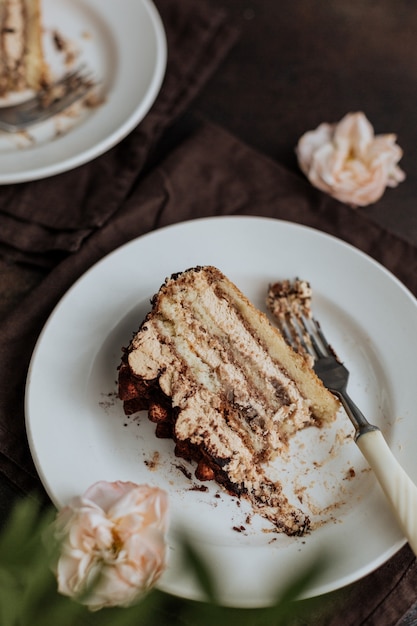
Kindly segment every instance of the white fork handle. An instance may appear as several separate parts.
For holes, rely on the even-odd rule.
[[[417,487],[399,464],[385,440],[379,429],[369,431],[358,437],[356,443],[374,472],[396,516],[400,526],[413,551],[417,556]]]

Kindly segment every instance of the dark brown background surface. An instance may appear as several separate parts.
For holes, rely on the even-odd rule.
[[[294,148],[300,136],[320,123],[339,121],[347,112],[362,110],[374,126],[376,133],[395,133],[404,152],[401,165],[407,174],[407,180],[394,191],[390,191],[375,205],[366,209],[367,213],[379,223],[417,244],[417,99],[417,6],[410,0],[348,0],[304,0],[284,1],[258,0],[252,3],[235,0],[215,0],[213,4],[225,7],[242,30],[242,35],[239,41],[196,102],[195,108],[227,128],[242,139],[297,172]]]
[[[225,9],[233,26],[239,29],[241,35],[224,61],[188,109],[164,137],[155,155],[155,163],[161,161],[165,154],[188,135],[201,115],[218,124],[303,179],[296,164],[294,149],[300,135],[323,122],[336,122],[349,111],[363,110],[378,133],[396,133],[405,155],[400,164],[408,176],[397,189],[389,190],[376,205],[360,210],[370,220],[417,246],[417,178],[416,174],[417,126],[417,8],[412,0],[367,0],[257,0],[251,3],[240,0],[210,0],[213,7]],[[11,314],[21,301],[47,274],[46,270],[0,260],[0,320]],[[408,612],[399,618],[395,611],[383,621],[376,607],[374,617],[358,617],[357,624],[396,624],[406,626],[417,623],[413,605],[417,600],[417,591],[410,593],[410,587],[402,587]],[[406,564],[412,564],[413,557],[405,550],[402,569],[388,564],[372,580],[372,584],[382,586],[388,595],[402,577],[411,576]],[[6,482],[0,481],[0,511],[6,513],[18,492]],[[343,614],[334,615],[331,622],[313,615],[309,624],[345,624]],[[366,598],[357,593],[351,597],[366,603]],[[381,594],[381,612],[384,607]]]

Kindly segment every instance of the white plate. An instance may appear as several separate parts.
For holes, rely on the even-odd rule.
[[[78,61],[86,65],[100,84],[100,91],[106,101],[98,107],[77,109],[72,115],[62,114],[31,128],[29,133],[7,134],[0,131],[0,184],[13,183],[39,179],[72,169],[91,160],[108,150],[125,137],[144,117],[152,105],[160,89],[165,72],[167,55],[165,33],[160,17],[153,3],[149,0],[42,0],[43,12],[45,52],[55,74],[59,71],[61,56],[52,45],[53,33],[60,33],[76,52]]]
[[[127,419],[115,395],[117,372],[122,346],[126,346],[149,307],[149,300],[169,274],[200,264],[214,264],[223,271],[262,309],[268,284],[275,279],[301,277],[311,281],[314,290],[313,307],[334,347],[351,369],[350,392],[367,416],[382,428],[393,451],[410,475],[417,479],[415,399],[415,367],[417,310],[415,299],[397,279],[369,257],[337,239],[308,228],[277,220],[249,217],[224,217],[196,220],[158,230],[122,246],[88,271],[67,293],[52,314],[39,339],[29,371],[26,398],[27,429],[32,454],[45,488],[58,507],[98,480],[127,480],[157,484],[169,491],[172,513],[170,565],[159,586],[164,590],[188,598],[199,597],[195,588],[178,567],[174,531],[184,524],[201,551],[215,567],[224,604],[238,606],[260,606],[268,604],[290,573],[306,565],[317,553],[331,551],[330,567],[309,588],[305,596],[313,596],[337,589],[373,571],[405,544],[380,490],[351,438],[352,429],[345,414],[339,414],[336,425],[328,430],[309,429],[298,435],[292,444],[293,457],[281,468],[280,479],[288,486],[305,487],[304,504],[313,507],[312,520],[322,524],[304,538],[290,538],[273,532],[266,521],[250,514],[249,506],[221,492],[214,483],[204,493],[195,489],[198,481],[183,474],[193,468],[174,456],[172,441],[155,439],[153,426],[145,417]]]

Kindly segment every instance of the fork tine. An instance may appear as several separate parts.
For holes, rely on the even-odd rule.
[[[16,105],[0,108],[0,128],[8,132],[15,132],[26,128],[36,123],[47,119],[66,109],[72,104],[86,95],[96,84],[90,72],[86,72],[86,67],[83,65],[68,73],[51,85],[38,93],[32,98]]]
[[[321,331],[320,326],[317,320],[312,317],[307,320],[303,315],[302,320],[303,326],[308,336],[310,342],[314,350],[316,358],[322,358],[327,355],[324,351],[325,349],[327,353],[328,343],[325,338]],[[321,344],[320,345],[316,338],[317,334],[320,340]]]
[[[59,97],[53,98],[50,102],[46,102],[45,106],[45,110],[49,116],[53,115],[67,108],[72,104],[79,99],[91,89],[91,86],[81,83],[70,89],[65,93]]]
[[[88,69],[84,63],[71,71],[65,74],[58,80],[53,85],[60,85],[66,83],[76,77],[81,77],[88,76],[92,73]]]
[[[38,107],[40,102],[45,96],[49,92],[64,86],[68,85],[73,81],[85,82],[92,81],[91,73],[83,74],[85,66],[80,66],[80,67],[65,75],[48,87],[43,89],[38,93],[29,99],[22,102],[16,105],[1,107],[0,114],[15,110],[18,107],[21,112],[29,112],[35,108]]]
[[[280,329],[286,341],[298,352],[315,360],[331,356],[339,360],[334,350],[326,338],[317,319],[312,316],[308,316],[300,312],[296,313],[293,311],[280,318]]]
[[[318,320],[313,317],[312,316],[311,320],[314,325],[314,329],[318,336],[321,342],[322,347],[324,348],[325,352],[321,351],[321,357],[330,356],[335,357],[339,362],[339,358],[331,345],[326,338],[323,332],[320,324]],[[320,350],[319,346],[317,350]]]
[[[298,328],[298,333],[300,338],[300,342],[305,352],[309,354],[315,358],[317,350],[316,349],[316,345],[307,325],[307,321],[304,315],[301,313],[299,317],[292,317],[293,326]]]
[[[313,362],[317,356],[306,325],[301,314],[298,316],[293,311],[280,317],[278,321],[280,330],[283,335],[285,340],[294,350]]]
[[[63,100],[69,101],[74,94],[78,94],[80,91],[88,89],[93,86],[94,82],[91,73],[87,69],[85,65],[81,65],[76,69],[68,73],[52,85],[41,92],[38,97],[44,107],[49,109],[55,106],[58,102],[62,104]]]

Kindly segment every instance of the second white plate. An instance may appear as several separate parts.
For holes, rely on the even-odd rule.
[[[100,91],[104,97],[104,103],[94,108],[83,108],[73,117],[63,114],[33,127],[26,133],[8,134],[0,131],[0,184],[23,182],[46,177],[72,169],[89,161],[107,151],[126,136],[144,117],[152,105],[159,91],[165,74],[167,54],[165,32],[159,15],[151,0],[52,0],[44,0],[42,4],[47,58],[53,68],[59,55],[50,45],[55,31],[72,45],[78,56],[78,64],[85,63],[100,84]]]

